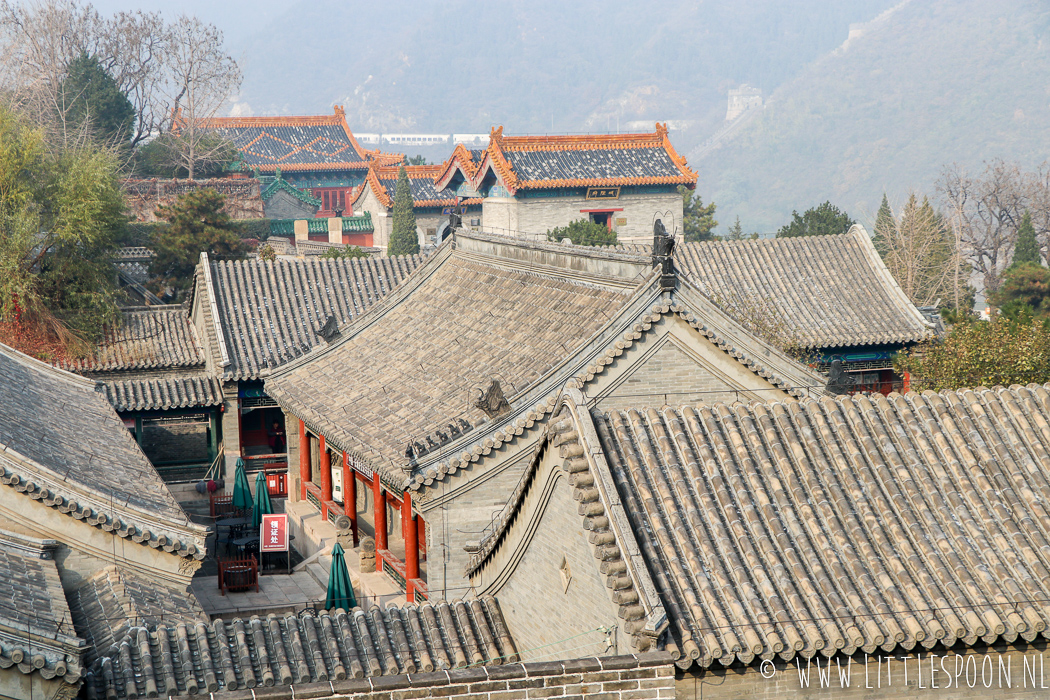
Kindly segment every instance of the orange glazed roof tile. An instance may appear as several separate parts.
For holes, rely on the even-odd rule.
[[[477,187],[491,169],[508,190],[590,186],[616,186],[661,184],[695,186],[697,175],[669,142],[667,126],[658,123],[654,133],[597,135],[533,136],[504,136],[502,127],[494,128],[483,159],[472,180]]]
[[[227,117],[204,120],[203,126],[230,140],[242,155],[244,164],[261,172],[274,172],[279,168],[284,172],[327,170],[363,170],[373,161],[386,162],[400,161],[402,156],[363,149],[354,137],[345,120],[345,111],[337,105],[332,115],[265,117]]]
[[[440,165],[412,165],[404,166],[411,186],[414,208],[451,206],[458,202],[458,198],[452,190],[438,188],[434,180],[445,169]],[[354,192],[354,203],[362,196],[366,188],[370,188],[382,205],[388,208],[393,208],[400,165],[386,166],[371,164],[364,184]],[[480,198],[466,199],[467,204],[480,204]]]
[[[441,167],[439,175],[435,178],[436,186],[442,189],[447,187],[455,172],[461,172],[468,183],[473,183],[486,150],[468,150],[464,144],[458,143],[450,156]]]

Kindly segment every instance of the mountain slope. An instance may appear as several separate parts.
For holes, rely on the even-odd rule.
[[[873,218],[884,190],[892,201],[902,201],[910,187],[932,194],[942,166],[955,162],[979,170],[982,161],[1001,157],[1034,168],[1050,154],[1050,11],[1037,0],[1005,0],[993,4],[980,0],[935,0],[907,3],[867,27],[864,34],[806,68],[774,93],[765,110],[725,145],[691,164],[701,172],[699,188],[705,199],[718,202],[718,219],[726,225],[739,215],[745,229],[769,233],[788,221],[793,208],[801,211],[828,199],[862,221]]]
[[[726,90],[746,81],[769,92],[845,39],[850,23],[871,18],[891,4],[891,0],[800,0],[790,3],[768,0],[750,2],[671,0],[657,3],[586,0],[509,0],[505,2],[390,0],[385,2],[302,0],[236,53],[243,58],[246,77],[241,96],[241,110],[257,114],[327,112],[333,103],[345,104],[351,127],[364,131],[487,131],[491,125],[505,124],[509,132],[566,132],[623,128],[631,120],[681,120],[693,125],[684,139],[698,140],[718,127],[724,114]]]

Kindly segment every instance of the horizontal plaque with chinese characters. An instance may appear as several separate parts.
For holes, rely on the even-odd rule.
[[[620,194],[620,187],[591,187],[587,189],[586,199],[591,200],[614,200],[619,198]]]
[[[287,552],[289,548],[288,514],[264,514],[262,517],[260,535],[260,552]]]

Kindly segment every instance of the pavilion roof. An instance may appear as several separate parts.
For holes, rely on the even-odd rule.
[[[363,149],[357,141],[346,122],[344,110],[337,105],[333,115],[269,117],[225,117],[206,120],[203,126],[231,141],[241,154],[243,166],[265,173],[272,173],[279,169],[286,172],[329,170],[365,170],[373,159],[388,163],[393,158],[401,159],[401,154],[389,154]]]
[[[305,259],[280,259],[270,262],[255,258],[239,261],[207,261],[208,276],[199,265],[194,293],[207,308],[214,301],[223,343],[228,350],[228,362],[222,371],[226,380],[248,380],[260,378],[275,368],[305,354],[323,341],[318,334],[332,315],[338,324],[344,324],[361,314],[396,287],[423,262],[419,255],[328,260],[312,257]],[[365,217],[346,217],[343,222],[345,231],[349,219],[358,220]]]
[[[266,381],[266,393],[337,447],[372,467],[391,485],[416,489],[463,467],[531,426],[550,411],[557,393],[568,378],[589,382],[665,314],[678,314],[736,361],[786,391],[809,385],[823,392],[823,380],[792,359],[750,335],[692,289],[682,290],[680,303],[662,302],[650,256],[639,256],[618,250],[525,241],[521,239],[460,231],[384,301],[340,331],[340,338],[272,374]],[[497,380],[511,411],[492,422],[476,395],[487,390]],[[420,464],[405,457],[409,442]]]
[[[330,682],[348,679],[373,679],[410,674],[423,678],[440,675],[440,682],[447,682],[445,671],[473,666],[493,666],[518,661],[516,646],[508,633],[498,603],[490,595],[471,600],[394,606],[312,611],[234,620],[132,627],[113,649],[93,662],[85,682],[89,697],[127,699],[140,697],[216,693],[274,686],[294,686],[307,696],[332,692]]]
[[[827,349],[857,346],[917,342],[933,337],[932,327],[906,296],[887,269],[864,229],[858,226],[843,234],[835,235],[732,241],[717,241],[681,244],[676,248],[675,257],[682,273],[692,278],[700,288],[734,314],[746,315],[761,308],[784,321],[803,347]]]
[[[442,165],[409,165],[404,167],[410,184],[413,206],[417,208],[451,206],[458,203],[458,198],[453,190],[438,188],[435,184],[435,178],[442,172]],[[370,189],[382,205],[388,208],[393,207],[400,166],[380,166],[372,165],[369,170],[365,182],[355,194],[355,203],[363,194],[366,188]],[[480,199],[467,200],[467,204],[480,204]]]
[[[604,187],[640,185],[684,185],[691,188],[695,186],[697,175],[671,145],[666,125],[657,124],[654,133],[616,134],[604,135],[504,136],[502,127],[493,128],[488,147],[471,181],[477,188],[488,172],[492,172],[509,191],[585,186]],[[456,165],[466,171],[466,165]]]
[[[58,677],[70,684],[76,685],[82,674],[81,655],[86,643],[76,634],[54,557],[58,543],[53,540],[43,540],[0,530],[0,589],[3,593],[0,605],[0,640],[2,668],[14,666],[24,674],[39,673],[47,679]]]
[[[88,665],[97,657],[118,652],[118,645],[134,627],[153,626],[160,624],[171,626],[209,619],[192,591],[168,588],[131,570],[111,565],[103,568],[68,594],[73,624],[78,634],[88,642],[88,655],[85,660]]]

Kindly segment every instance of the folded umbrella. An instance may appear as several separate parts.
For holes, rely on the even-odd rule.
[[[346,610],[350,610],[356,607],[356,601],[351,581],[345,560],[343,548],[337,542],[332,549],[332,561],[325,604],[325,609],[342,608]]]

